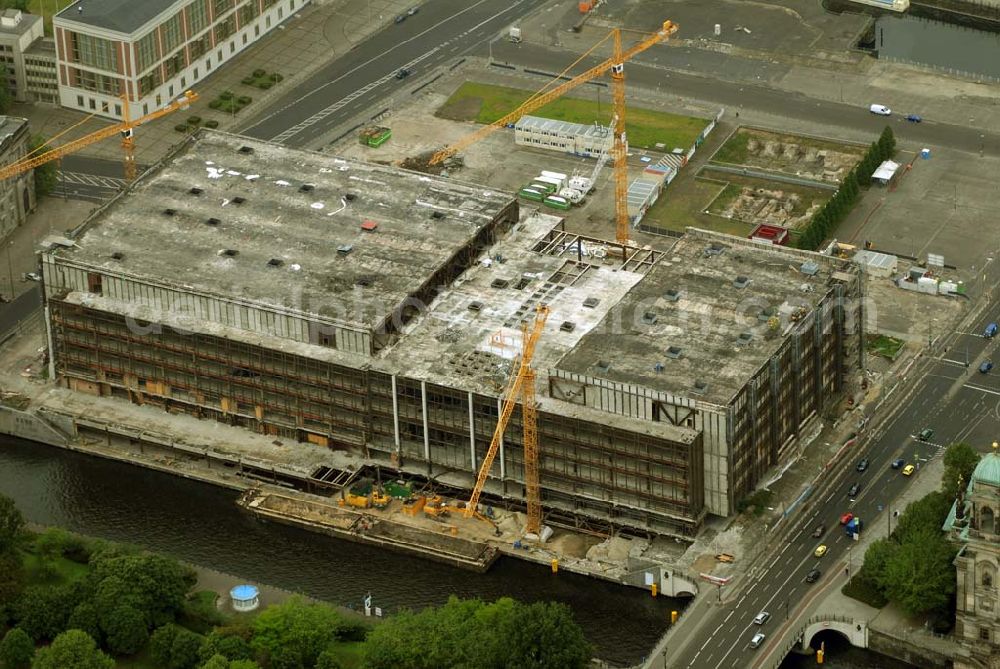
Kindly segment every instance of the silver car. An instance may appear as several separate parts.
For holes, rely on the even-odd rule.
[[[757,614],[753,620],[754,624],[760,625],[764,624],[770,617],[770,613],[766,611],[762,611]]]
[[[765,634],[760,632],[755,633],[750,642],[750,647],[755,649],[759,647],[763,643],[765,639]]]

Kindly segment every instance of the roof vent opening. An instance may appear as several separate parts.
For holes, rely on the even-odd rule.
[[[748,276],[740,275],[735,278],[733,282],[733,286],[741,289],[746,287],[750,282],[751,280]]]
[[[111,254],[111,259],[119,261],[123,260],[125,256],[122,252],[116,251]]]
[[[738,336],[736,341],[737,345],[747,345],[751,342],[753,338],[753,334],[750,332],[743,332]]]
[[[722,254],[726,247],[719,243],[711,243],[705,250],[705,255],[709,256],[718,255]]]
[[[495,278],[491,283],[491,287],[497,289],[506,289],[509,285],[509,281],[501,278]]]
[[[667,289],[664,294],[664,299],[668,301],[675,302],[679,300],[680,296],[680,291],[673,289]]]
[[[698,379],[694,381],[693,389],[694,393],[698,394],[703,395],[707,392],[708,388],[708,384],[705,380]]]
[[[218,256],[229,257],[236,257],[239,253],[239,251],[234,249],[223,249],[218,252]]]
[[[353,193],[345,193],[343,197],[346,201],[350,202],[355,200],[357,196]]]
[[[218,226],[221,222],[221,220],[217,218],[213,217],[212,218],[208,218],[205,222],[207,225],[212,226]]]
[[[437,220],[444,219],[446,215],[445,213],[437,210],[436,210],[431,213],[430,217]]]
[[[250,155],[254,153],[254,148],[244,145],[239,148],[238,150],[239,154]]]
[[[300,186],[299,191],[302,192],[310,192],[314,190],[316,185],[308,183],[305,183]]]
[[[663,363],[662,362],[658,362],[656,363],[655,363],[653,368],[656,373],[661,373],[664,371],[665,367]]]
[[[246,200],[243,196],[237,196],[232,199],[233,203],[238,205],[243,204]]]
[[[267,261],[267,265],[273,267],[279,267],[283,265],[284,261],[279,258],[272,258]]]
[[[353,250],[353,245],[349,244],[345,244],[337,247],[337,251],[338,255],[343,256],[350,254]]]
[[[514,285],[514,289],[518,290],[522,290],[528,286],[534,278],[523,273],[515,286]]]
[[[587,297],[583,302],[583,306],[587,308],[594,308],[600,303],[600,299],[595,297]]]
[[[477,300],[473,300],[468,306],[468,310],[475,312],[480,312],[484,306],[483,302]]]
[[[163,214],[167,216],[173,216],[176,214],[176,210],[172,208],[167,208],[163,210]]]
[[[651,311],[647,311],[643,313],[642,318],[643,323],[648,325],[652,325],[656,323],[658,319],[657,314]]]
[[[600,372],[605,373],[609,371],[611,366],[611,362],[604,360],[598,360],[594,368]]]
[[[678,359],[682,357],[682,348],[675,346],[669,346],[666,351],[667,357],[673,359]]]
[[[202,188],[197,187],[193,187],[189,189],[189,193],[192,195],[197,196],[203,193],[204,192]]]
[[[575,322],[568,321],[564,321],[560,326],[560,330],[564,332],[571,332],[575,330],[576,326]]]
[[[369,287],[373,285],[375,279],[371,276],[361,276],[356,280],[355,285],[362,287]]]

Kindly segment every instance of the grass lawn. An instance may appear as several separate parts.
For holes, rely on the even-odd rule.
[[[867,349],[871,352],[891,360],[895,360],[905,344],[902,340],[892,337],[884,335],[868,335],[867,340]]]
[[[669,184],[657,201],[647,212],[642,222],[646,224],[683,232],[686,227],[691,226],[745,237],[751,232],[751,225],[717,216],[711,216],[703,213],[708,206],[728,185],[724,182],[698,178],[683,180]]]
[[[23,565],[28,578],[28,583],[34,585],[52,585],[75,581],[84,577],[88,570],[87,566],[74,562],[63,557],[52,559],[44,559],[33,552],[22,552]]]
[[[29,0],[28,7],[28,13],[43,16],[45,35],[52,35],[51,20],[53,15],[64,8],[72,4],[73,0]]]
[[[532,91],[465,81],[436,113],[440,117],[455,120],[491,123],[515,109],[533,95]],[[675,148],[688,149],[707,124],[707,120],[632,107],[628,108],[626,127],[629,145],[636,148],[656,149],[656,143],[664,144],[662,150],[669,151]],[[584,124],[596,122],[607,125],[612,117],[610,94],[605,91],[599,114],[596,98],[592,100],[564,97],[535,110],[532,115]]]

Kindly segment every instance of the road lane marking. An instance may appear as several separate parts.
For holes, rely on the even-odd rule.
[[[969,383],[965,383],[963,387],[989,394],[996,395],[1000,396],[1000,391],[995,390],[986,388]]]
[[[415,36],[398,44],[348,71],[336,78],[323,84],[269,115],[243,131],[245,134],[281,113],[295,106],[316,93],[330,86],[406,44],[413,41],[449,21],[482,4],[488,0],[479,1],[459,11]],[[355,98],[359,92],[355,92],[323,109],[312,116],[271,138],[270,141],[281,143],[335,112]],[[409,62],[403,67],[410,69],[412,65],[421,62],[446,46],[489,23],[523,3],[525,0],[514,0],[508,6],[462,33],[447,40]],[[366,92],[375,86],[383,84],[396,76],[394,71],[377,80],[366,85],[361,91]]]
[[[733,615],[735,611],[736,610],[730,610],[730,611],[725,618],[724,622],[728,622],[729,620]]]

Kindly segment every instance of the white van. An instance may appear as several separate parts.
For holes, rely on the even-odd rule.
[[[871,104],[870,107],[870,112],[873,114],[885,116],[891,116],[891,109],[886,106],[878,104]]]

